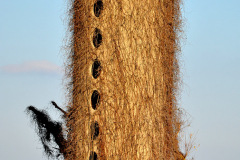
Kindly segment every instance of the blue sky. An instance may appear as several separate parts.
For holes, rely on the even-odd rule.
[[[64,87],[62,83],[63,75],[61,71],[64,59],[62,49],[61,49],[64,44],[65,28],[67,27],[64,21],[66,8],[66,1],[60,0],[40,0],[36,1],[28,0],[9,0],[7,1],[0,1],[0,92],[0,143],[0,159],[15,160],[36,160],[47,159],[43,155],[42,147],[27,115],[23,112],[27,106],[32,105],[44,109],[48,108],[52,116],[57,119],[61,116],[55,111],[54,111],[49,103],[52,100],[56,101],[60,106],[64,106]],[[183,41],[182,56],[183,89],[180,104],[189,114],[191,119],[191,127],[185,132],[192,133],[196,136],[196,145],[201,144],[193,154],[196,160],[216,160],[239,159],[240,141],[240,103],[238,99],[240,86],[240,56],[239,52],[240,48],[240,1],[236,0],[203,0],[199,1],[195,0],[184,0],[184,6],[185,26],[184,28],[187,39]]]

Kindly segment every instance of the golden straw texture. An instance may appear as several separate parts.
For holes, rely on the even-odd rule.
[[[181,127],[180,115],[178,114],[177,101],[177,97],[179,81],[179,67],[178,63],[179,43],[179,34],[181,27],[180,0],[148,0],[144,1],[134,0],[102,0],[103,8],[100,8],[101,12],[98,18],[94,12],[94,6],[95,0],[72,0],[69,14],[70,20],[69,24],[71,36],[69,44],[70,46],[67,68],[69,79],[68,90],[69,104],[67,120],[68,134],[68,142],[66,159],[71,160],[88,160],[92,151],[96,152],[98,159],[103,160],[111,160],[115,159],[130,160],[156,160],[154,159],[174,160],[178,159],[179,155],[178,138],[178,133]],[[92,67],[95,60],[99,61],[101,65],[101,71],[98,77],[94,78],[92,74]],[[94,90],[98,91],[100,95],[99,104],[96,109],[92,109],[92,101],[91,97]],[[99,126],[99,134],[94,140],[91,136],[91,124],[96,121]],[[99,46],[94,45],[93,41],[95,29],[99,29],[102,37],[102,42],[99,42]]]

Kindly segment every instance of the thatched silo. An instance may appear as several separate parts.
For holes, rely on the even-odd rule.
[[[77,160],[88,160],[89,158],[102,160],[109,159],[136,160],[159,159],[177,159],[178,147],[177,133],[179,132],[180,126],[176,112],[177,106],[176,95],[179,78],[178,73],[178,61],[177,57],[178,49],[178,35],[180,23],[180,0],[149,0],[145,1],[131,0],[72,0],[72,4],[70,12],[70,27],[72,35],[71,44],[71,51],[69,55],[69,75],[71,79],[69,86],[69,106],[68,111],[67,126],[69,130],[67,152],[66,159]]]

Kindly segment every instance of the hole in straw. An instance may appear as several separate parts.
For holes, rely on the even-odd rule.
[[[96,152],[91,152],[90,155],[89,160],[97,160],[98,159],[97,156]]]
[[[99,17],[103,9],[103,4],[102,0],[98,0],[98,1],[94,3],[94,13],[96,17]]]
[[[91,97],[92,108],[95,110],[98,108],[100,100],[100,95],[98,91],[96,90],[94,90]]]
[[[101,65],[100,61],[96,60],[95,60],[92,66],[92,75],[96,80],[97,76],[98,78],[101,72]]]
[[[95,122],[91,124],[91,139],[94,140],[98,137],[99,133],[99,127],[98,122]]]
[[[93,43],[96,48],[97,48],[101,45],[102,41],[102,35],[100,29],[96,28],[94,32],[93,39]]]

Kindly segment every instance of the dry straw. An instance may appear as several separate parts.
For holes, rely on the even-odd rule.
[[[178,110],[177,104],[178,88],[180,81],[178,55],[180,50],[179,45],[179,37],[181,30],[181,0],[149,0],[145,1],[133,0],[70,0],[69,19],[69,27],[70,35],[68,58],[66,69],[68,77],[68,111],[67,116],[68,140],[65,159],[72,160],[86,160],[90,158],[95,159],[96,157],[101,160],[109,159],[136,160],[148,160],[163,159],[168,160],[185,159],[179,151],[178,138],[178,133],[181,127],[181,116]],[[92,95],[95,90],[98,94]]]

